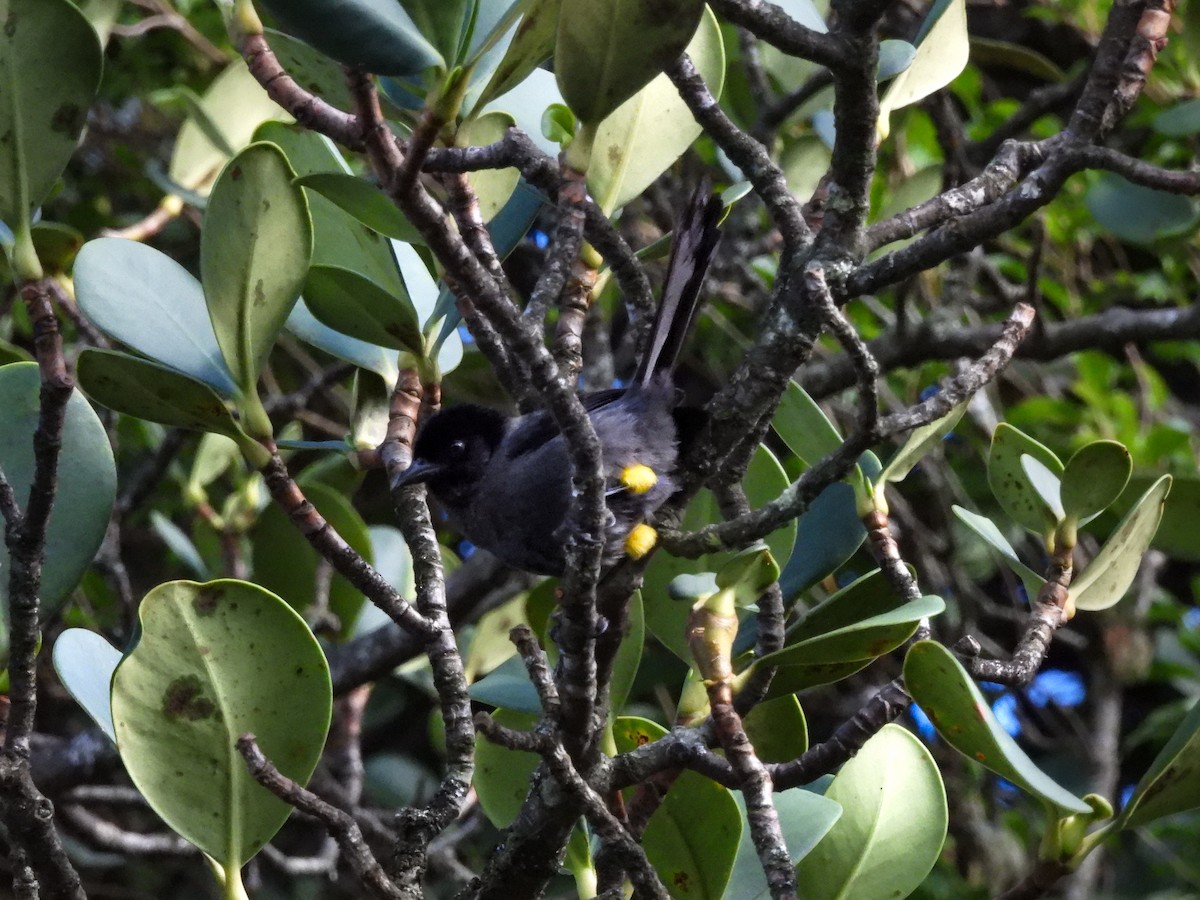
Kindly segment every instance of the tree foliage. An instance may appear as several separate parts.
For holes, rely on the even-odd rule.
[[[1170,0],[900,4],[855,0],[660,0],[260,0],[8,0],[0,54],[0,206],[6,298],[0,323],[0,635],[7,706],[0,757],[0,818],[15,897],[150,894],[357,897],[1037,897],[1061,886],[1071,898],[1200,891],[1190,853],[1200,821],[1200,623],[1194,593],[1200,490],[1195,441],[1198,103],[1200,20]],[[594,432],[575,391],[621,385],[644,347],[677,209],[708,188],[721,192],[724,239],[678,384],[708,415],[673,476],[680,490],[656,516],[656,552],[600,570],[605,492]],[[466,400],[549,411],[569,446],[577,488],[564,532],[568,569],[560,580],[511,571],[455,534],[419,486],[388,488],[411,461],[416,428],[441,404]]]

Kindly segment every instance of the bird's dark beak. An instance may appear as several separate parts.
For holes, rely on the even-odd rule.
[[[445,468],[443,465],[416,458],[407,469],[394,478],[391,487],[394,489],[414,484],[423,483],[443,472]]]

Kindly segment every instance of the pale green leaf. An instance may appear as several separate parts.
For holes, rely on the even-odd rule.
[[[1161,520],[1164,505],[1172,483],[1172,476],[1164,475],[1150,487],[1121,521],[1080,576],[1074,579],[1069,588],[1070,601],[1076,609],[1092,611],[1105,609],[1117,603],[1126,593],[1133,581]]]
[[[228,868],[242,865],[269,841],[293,810],[253,780],[234,744],[241,734],[254,733],[263,752],[284,775],[302,784],[307,781],[321,755],[331,716],[332,694],[328,668],[318,643],[299,616],[276,596],[246,581],[220,580],[207,583],[172,582],[158,586],[143,600],[139,613],[142,637],[117,668],[112,684],[112,711],[121,758],[131,779],[153,809],[178,833]]]

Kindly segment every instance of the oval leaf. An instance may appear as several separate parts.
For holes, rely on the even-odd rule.
[[[878,483],[903,481],[919,461],[941,443],[945,436],[950,433],[960,420],[970,402],[969,399],[957,405],[945,416],[914,430],[904,444],[889,461],[877,479]]]
[[[154,810],[177,832],[227,867],[242,865],[267,843],[291,813],[291,808],[252,780],[233,744],[244,732],[254,732],[265,755],[289,778],[305,784],[319,760],[330,721],[332,693],[327,664],[317,642],[300,617],[280,598],[252,584],[229,579],[206,583],[172,582],[158,586],[144,599],[139,612],[142,638],[117,668],[112,684],[112,709],[120,754],[130,777]]]
[[[661,73],[602,120],[596,130],[587,180],[590,193],[605,212],[609,214],[639,195],[685,152],[702,131],[668,77]],[[720,96],[725,68],[724,52],[719,25],[712,11],[701,5],[704,14],[697,27],[695,18],[687,35],[691,40],[686,49],[714,96]],[[658,9],[637,0],[614,0],[646,10]],[[575,0],[576,5],[586,4],[589,8],[605,6],[593,0]],[[680,51],[676,50],[666,62],[673,62]]]
[[[1200,214],[1192,198],[1133,184],[1115,173],[1100,173],[1084,197],[1085,204],[1098,223],[1124,241],[1138,245],[1150,245],[1161,239],[1191,232],[1200,220]]]
[[[1028,454],[1022,454],[1020,460],[1022,468],[1029,482],[1045,506],[1055,517],[1057,522],[1061,522],[1065,517],[1061,496],[1061,479],[1039,460]]]
[[[808,466],[812,466],[841,447],[844,439],[817,403],[796,381],[789,381],[772,422],[772,427],[792,452]]]
[[[790,666],[794,665],[813,666],[872,660],[889,652],[904,643],[915,631],[921,619],[937,615],[944,611],[945,603],[939,596],[927,595],[886,611],[868,614],[873,601],[885,595],[894,605],[895,599],[884,579],[877,574],[864,577],[817,608],[813,613],[826,613],[822,608],[836,599],[838,604],[827,608],[829,613],[817,616],[821,623],[810,626],[807,619],[794,634],[789,634],[787,646],[757,660],[756,665]],[[863,606],[849,625],[813,635],[812,630],[826,627],[834,621],[850,614],[856,599],[861,599]]]
[[[1013,547],[991,520],[957,505],[952,505],[953,512],[963,523],[999,553],[1006,564],[1020,579],[1027,593],[1031,598],[1036,596],[1045,580],[1033,570],[1020,561]]]
[[[292,334],[309,344],[333,356],[377,374],[383,379],[389,390],[394,387],[398,378],[399,368],[396,353],[374,344],[359,340],[328,327],[317,319],[302,299],[293,309],[285,324],[286,329]]]
[[[730,791],[696,772],[686,770],[675,782],[646,825],[642,842],[647,857],[672,897],[702,900],[722,900],[730,877],[743,829],[741,813]]]
[[[202,382],[229,397],[236,391],[234,380],[222,356],[204,300],[200,282],[170,257],[140,242],[116,238],[100,238],[86,243],[77,256],[73,273],[77,300],[87,318],[109,337],[170,368]]]
[[[64,169],[73,152],[101,78],[103,53],[95,31],[78,8],[66,0],[9,0],[5,5],[5,25],[0,35],[0,133],[6,137],[0,144],[0,218],[14,227],[27,221],[32,207],[40,204]]]
[[[947,832],[948,814],[945,790],[937,767],[928,751],[914,735],[896,724],[887,724],[839,771],[823,797],[840,805],[843,813],[822,841],[796,867],[807,899],[906,897],[922,883],[939,858]]]
[[[904,663],[904,675],[906,688],[945,740],[958,751],[1065,814],[1091,812],[1091,807],[1052,780],[1036,766],[999,723],[973,680],[947,648],[933,641],[920,641],[910,648]]]
[[[330,57],[345,65],[383,75],[415,75],[432,66],[446,67],[442,56],[422,34],[398,0],[342,0],[334,5],[324,0],[263,0],[263,4],[287,30]]]
[[[227,149],[240,150],[249,144],[257,127],[266,120],[290,120],[290,116],[270,98],[249,71],[245,63],[239,59],[232,63],[218,75],[200,99],[199,105],[205,120],[203,126],[197,113],[189,116],[179,131],[168,170],[169,179],[178,185],[206,197],[214,180],[229,157]],[[208,134],[215,127],[223,139],[215,144]]]
[[[205,297],[219,346],[244,398],[256,397],[257,377],[277,336],[299,296],[309,266],[313,239],[307,201],[301,188],[293,183],[294,173],[280,148],[270,143],[254,143],[231,160],[216,181],[206,210],[201,242],[201,274]],[[247,424],[254,433],[269,432],[269,425],[252,414]]]
[[[667,0],[649,5],[639,0],[562,0],[555,54],[555,70],[561,92],[567,103],[584,123],[597,124],[646,85],[680,56],[695,32],[705,8],[703,0]]]
[[[1200,807],[1200,702],[1197,701],[1138,784],[1118,819],[1120,827],[1135,827],[1172,814]]]
[[[378,187],[359,177],[350,174],[333,172],[319,172],[298,176],[297,183],[320,194],[360,222],[388,237],[410,243],[423,243],[420,234],[404,215]]]
[[[262,452],[266,452],[243,433],[222,399],[208,386],[157,364],[114,351],[89,348],[83,351],[78,362],[78,376],[81,388],[98,403],[122,413],[162,424],[225,435],[236,441],[244,452],[255,447]]]
[[[489,821],[497,828],[505,828],[515,819],[530,789],[530,778],[540,761],[537,754],[513,750],[491,742],[478,732],[475,739],[475,771],[472,783],[478,795],[480,804]],[[498,723],[509,728],[529,731],[537,722],[538,715],[497,708],[492,714]]]
[[[514,167],[499,169],[484,169],[468,173],[468,180],[478,199],[480,216],[483,222],[490,222],[504,206],[515,189],[520,178],[520,171]],[[499,111],[490,111],[465,124],[458,134],[469,146],[484,146],[501,140],[516,121],[510,114]]]
[[[645,644],[645,619],[641,593],[638,591],[633,594],[628,607],[628,626],[614,659],[609,691],[610,697],[610,718],[620,714],[632,690],[640,664]]]
[[[1164,475],[1152,485],[1121,521],[1080,577],[1076,578],[1069,587],[1069,599],[1076,609],[1092,611],[1105,609],[1117,603],[1132,584],[1142,560],[1157,530],[1172,481],[1171,475]]]
[[[842,814],[841,805],[825,796],[800,788],[774,793],[773,800],[791,860],[795,863],[804,858],[828,833]],[[748,826],[743,831],[737,854],[726,892],[727,897],[742,900],[767,900],[771,895]],[[743,794],[739,792],[733,795],[744,820],[747,815]]]
[[[405,288],[391,250],[390,241],[378,232],[360,222],[322,195],[311,191],[308,194],[314,234],[312,265],[335,265],[355,271],[396,294]],[[284,151],[292,168],[302,177],[316,173],[350,174],[349,167],[332,142],[324,136],[274,122],[267,122],[255,132],[255,139],[274,143]]]
[[[563,0],[531,0],[526,6],[525,11],[501,60],[477,99],[477,107],[485,105],[491,100],[508,92],[526,79],[539,65],[550,57],[554,50],[557,34],[559,11]]]
[[[62,684],[76,701],[110,739],[116,742],[116,734],[111,711],[110,687],[113,674],[123,655],[101,635],[82,628],[69,628],[58,637],[53,647],[53,664]]]
[[[890,116],[893,111],[912,104],[946,86],[963,71],[969,59],[969,40],[967,27],[966,0],[943,0],[934,4],[921,29],[915,53],[909,65],[893,79],[880,99],[879,124],[881,135],[887,136]]]
[[[334,638],[345,639],[352,635],[366,599],[342,575],[335,573],[322,588],[318,571],[318,554],[280,508],[273,504],[263,511],[252,533],[254,578],[261,586],[284,598],[297,612],[305,615],[322,596],[337,623]],[[302,486],[306,497],[346,542],[368,562],[373,562],[372,543],[366,524],[351,504],[347,494],[321,483],[304,480]]]
[[[51,616],[76,587],[96,553],[107,529],[116,495],[116,469],[107,431],[86,399],[76,391],[67,404],[58,469],[55,502],[49,519],[39,595],[43,620]],[[35,467],[33,436],[39,421],[41,379],[37,364],[20,362],[0,367],[0,466],[22,508],[26,507]],[[0,610],[8,616],[10,558],[7,543],[0,542]]]
[[[757,704],[743,719],[743,727],[752,744],[759,759],[768,763],[782,763],[797,759],[808,747],[807,723],[799,701],[795,696],[785,696]]]
[[[855,490],[850,483],[840,482],[829,486],[819,494],[797,522],[796,538],[792,552],[781,574],[780,582],[786,601],[792,601],[802,592],[837,570],[859,549],[867,534],[857,510]],[[867,479],[876,478],[881,466],[874,454],[867,450],[859,459],[858,470]]]
[[[988,480],[993,493],[1006,513],[1017,523],[1041,536],[1052,533],[1057,525],[1058,519],[1033,486],[1021,461],[1021,455],[1027,455],[1041,463],[1055,476],[1062,477],[1063,464],[1052,451],[1007,423],[1000,423],[994,432],[988,462]]]
[[[733,553],[709,554],[694,560],[681,559],[662,553],[655,556],[646,573],[643,590],[647,628],[669,649],[690,665],[692,657],[685,638],[690,607],[687,603],[673,602],[668,599],[668,585],[678,575],[706,571],[719,572],[732,557]],[[773,454],[761,444],[752,459],[743,482],[750,504],[756,508],[775,498],[788,484],[787,476]],[[699,493],[685,511],[682,529],[693,530],[723,520],[711,493],[705,490]],[[788,552],[795,540],[795,523],[789,523],[765,538],[773,557],[777,559]]]
[[[1061,483],[1061,498],[1065,513],[1083,523],[1088,521],[1106,509],[1120,497],[1132,474],[1132,460],[1129,450],[1118,441],[1102,440],[1089,443],[1076,452],[1066,464]]]
[[[424,356],[424,342],[416,312],[408,298],[395,296],[359,274],[339,267],[322,265],[311,268],[304,286],[305,301],[315,317],[329,327],[363,341],[397,350],[407,350],[419,356]]]

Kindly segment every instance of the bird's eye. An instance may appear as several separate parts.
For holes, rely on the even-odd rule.
[[[467,448],[467,442],[461,438],[450,443],[449,448],[449,454],[453,457],[461,457],[465,455]]]

